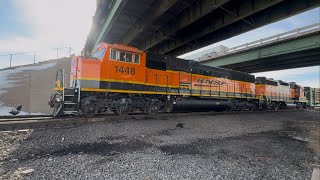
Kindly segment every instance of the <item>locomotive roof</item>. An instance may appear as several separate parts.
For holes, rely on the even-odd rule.
[[[229,69],[219,67],[215,67],[204,65],[198,62],[199,61],[181,59],[175,57],[158,54],[151,53],[147,53],[147,67],[150,68],[155,68],[155,69],[159,68],[162,70],[170,70],[183,71],[191,73],[209,76],[212,76],[224,78],[229,78],[233,80],[236,80],[250,82],[254,83],[255,81],[255,76],[245,72],[237,71]]]

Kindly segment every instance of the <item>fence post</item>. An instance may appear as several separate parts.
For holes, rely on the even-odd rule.
[[[59,48],[55,48],[57,49],[57,58],[56,58],[58,61],[58,54]]]
[[[31,90],[32,77],[32,73],[31,75],[32,71],[30,71],[29,74],[29,107],[28,111],[30,115],[31,113],[31,104],[32,106],[31,99],[31,92],[32,88]]]
[[[13,54],[10,54],[10,69],[12,65],[12,58]]]
[[[34,65],[36,61],[36,50],[34,53]]]

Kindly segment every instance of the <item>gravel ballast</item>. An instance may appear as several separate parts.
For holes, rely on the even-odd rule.
[[[306,110],[304,111],[280,112],[261,112],[221,115],[185,115],[181,116],[175,115],[164,117],[155,115],[137,119],[128,117],[127,120],[109,121],[83,125],[75,127],[43,129],[34,130],[30,135],[17,141],[12,141],[15,148],[7,155],[0,160],[2,165],[0,179],[150,179],[311,179],[313,167],[319,163],[319,148],[320,122],[320,112]],[[1,135],[0,140],[6,141]]]

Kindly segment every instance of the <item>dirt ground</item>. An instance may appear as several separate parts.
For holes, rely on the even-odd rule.
[[[319,144],[320,130],[320,111],[304,110],[302,111],[280,112],[256,112],[240,114],[216,115],[201,115],[179,116],[173,115],[167,119],[156,115],[137,119],[128,117],[127,120],[115,120],[83,125],[75,127],[44,129],[30,131],[0,132],[0,179],[310,179],[314,168],[320,165],[320,148]]]

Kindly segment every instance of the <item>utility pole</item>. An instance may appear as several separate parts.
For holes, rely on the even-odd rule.
[[[71,57],[71,49],[72,49],[70,45],[69,50],[69,57]]]
[[[59,51],[58,53],[59,49],[60,48],[56,48],[57,50],[57,58],[56,58],[58,61],[58,55]]]
[[[36,61],[36,50],[34,53],[34,65]]]
[[[30,71],[29,74],[29,106],[28,111],[30,115],[31,113],[31,104],[32,106],[31,99],[31,92],[32,88],[31,90],[32,77],[32,73],[31,75],[32,71]]]
[[[10,54],[10,69],[12,65],[12,58],[13,54]]]

